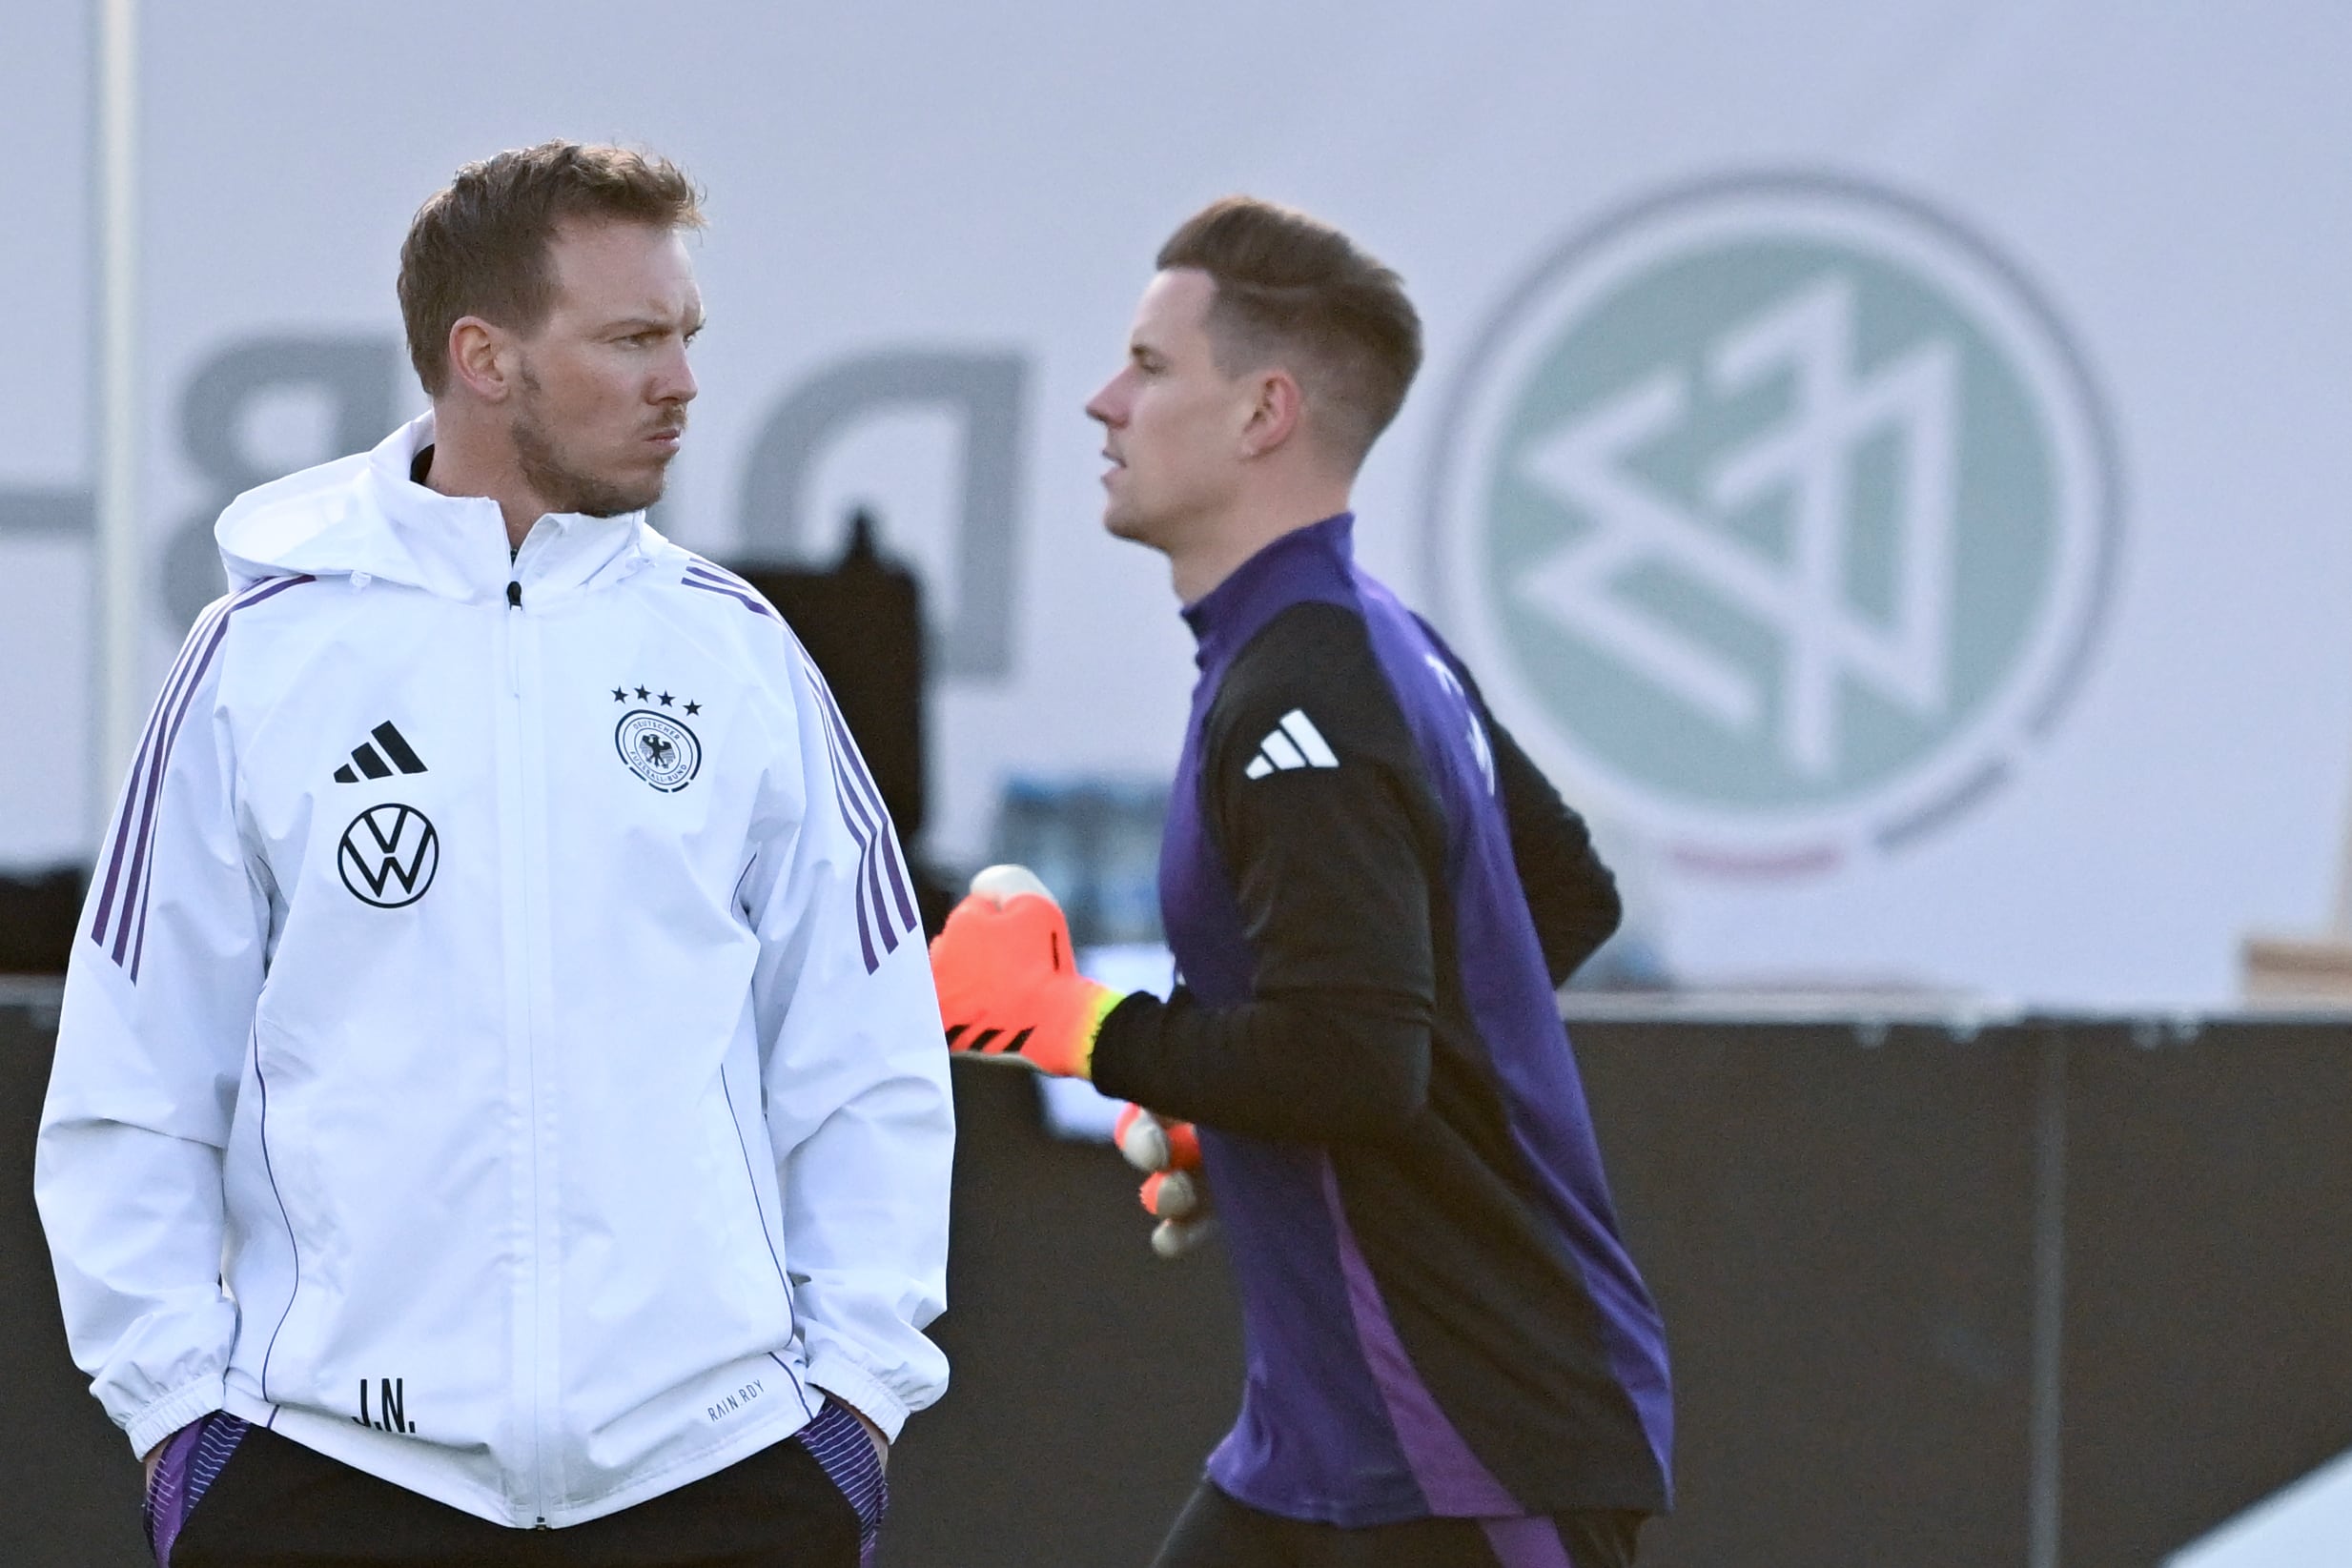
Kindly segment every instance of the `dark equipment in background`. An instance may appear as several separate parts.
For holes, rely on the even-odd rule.
[[[0,974],[63,974],[86,887],[86,873],[79,866],[62,866],[51,869],[0,875]]]
[[[878,521],[870,511],[859,507],[849,518],[849,539],[839,560],[825,570],[759,561],[729,564],[780,612],[824,676],[888,808],[907,853],[927,934],[935,934],[958,892],[930,868],[919,848],[927,815],[925,628],[920,582],[910,571],[881,554]]]

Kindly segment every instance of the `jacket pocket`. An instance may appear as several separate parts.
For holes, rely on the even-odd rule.
[[[860,1529],[861,1560],[869,1560],[889,1506],[889,1489],[882,1458],[862,1423],[843,1404],[829,1398],[815,1417],[792,1438],[807,1449],[856,1514]]]
[[[194,1512],[220,1475],[250,1427],[245,1420],[220,1410],[198,1418],[169,1437],[148,1484],[143,1512],[148,1541],[159,1568],[169,1568],[173,1553]]]
[[[737,1238],[733,1247],[747,1273],[781,1294],[789,1332],[798,1332],[791,1290],[776,1239],[781,1221],[770,1229],[771,1201],[760,1179],[760,1166],[766,1140],[755,1140],[745,1131],[731,1086],[722,1071],[713,1108],[724,1131],[718,1157],[724,1169],[731,1166],[731,1177],[726,1184],[729,1193],[727,1233]]]
[[[322,1310],[336,1291],[319,1212],[330,1185],[309,1120],[316,1068],[303,1042],[261,1017],[255,1025],[249,1078],[237,1108],[238,1122],[224,1172],[225,1194],[239,1244],[229,1263],[230,1282],[240,1303],[240,1329],[233,1365],[256,1382],[261,1397],[274,1403],[310,1404],[316,1395],[315,1363]]]

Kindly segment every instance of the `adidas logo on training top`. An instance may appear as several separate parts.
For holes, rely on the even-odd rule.
[[[1282,717],[1276,729],[1267,734],[1245,771],[1245,776],[1254,781],[1275,771],[1303,768],[1337,768],[1340,762],[1320,734],[1301,710],[1294,709]]]
[[[332,778],[338,784],[356,784],[362,778],[376,780],[390,776],[396,767],[401,774],[417,774],[427,771],[427,767],[393,723],[388,721],[371,730],[374,745],[364,743],[351,753],[351,761],[337,769]]]

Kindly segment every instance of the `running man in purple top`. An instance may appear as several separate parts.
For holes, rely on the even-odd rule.
[[[1436,634],[1354,562],[1349,491],[1365,453],[1400,406],[1421,357],[1419,320],[1396,275],[1321,222],[1254,199],[1210,206],[1169,239],[1136,315],[1126,363],[1086,409],[1106,430],[1108,530],[1166,553],[1200,668],[1163,844],[1159,896],[1182,982],[1173,998],[1114,997],[1071,973],[1059,924],[1033,899],[967,900],[933,951],[951,1044],[1090,1076],[1102,1090],[1197,1123],[1243,1303],[1247,1363],[1241,1413],[1159,1556],[1160,1568],[1488,1563],[1601,1568],[1633,1562],[1641,1522],[1669,1505],[1670,1394],[1661,1320],[1621,1238],[1554,988],[1616,927],[1620,904],[1581,822],[1488,713],[1470,676]]]

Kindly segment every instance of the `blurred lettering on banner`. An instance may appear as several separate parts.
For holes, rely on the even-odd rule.
[[[1194,669],[1162,561],[1101,533],[1100,433],[1080,411],[1115,366],[1156,248],[1202,201],[1243,189],[1327,216],[1401,272],[1426,321],[1426,369],[1356,489],[1360,549],[1462,652],[1499,718],[1592,819],[1665,971],[1697,986],[1907,987],[2058,1006],[2214,1005],[2234,995],[2240,937],[2324,921],[2352,768],[2352,312],[2330,308],[2352,240],[2352,11],[2316,0],[2147,15],[2085,0],[1903,9],[1829,0],[1754,10],[1680,0],[1636,9],[1253,8],[1223,0],[1164,14],[1046,3],[986,18],[952,6],[794,14],[727,0],[683,19],[678,64],[616,46],[643,18],[611,0],[491,10],[420,0],[402,18],[224,4],[146,12],[140,280],[153,684],[196,609],[222,587],[208,527],[237,490],[375,442],[419,406],[393,292],[408,215],[462,161],[552,134],[616,138],[676,156],[710,193],[695,260],[713,323],[695,350],[702,397],[655,524],[691,548],[735,561],[831,561],[857,508],[926,590],[931,857],[978,865],[1018,781],[1167,778]],[[0,661],[42,714],[39,744],[0,750],[0,869],[86,859],[106,781],[87,778],[92,706],[90,195],[91,39],[72,12],[30,18],[0,55],[0,110],[21,147],[71,146],[24,169],[11,231],[56,241],[0,248],[20,375],[0,390]],[[448,69],[456,35],[500,86]]]

